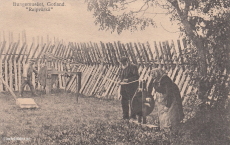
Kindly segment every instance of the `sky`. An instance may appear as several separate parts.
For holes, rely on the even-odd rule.
[[[50,40],[58,39],[67,42],[97,42],[101,41],[106,42],[112,41],[131,42],[137,41],[140,42],[160,40],[160,41],[174,39],[178,39],[178,33],[174,33],[178,31],[177,25],[171,25],[169,18],[164,15],[160,14],[155,16],[154,19],[158,27],[154,28],[150,27],[143,31],[137,31],[132,33],[129,31],[125,31],[119,35],[116,33],[111,33],[111,31],[98,31],[99,27],[94,24],[94,20],[92,12],[87,11],[87,5],[84,0],[18,0],[0,0],[0,38],[0,42],[3,38],[4,35],[7,40],[10,31],[13,35],[13,40],[15,41],[19,39],[19,34],[21,38],[23,30],[26,34],[27,41],[37,40],[39,38],[43,37],[43,41],[47,40],[48,35]],[[64,3],[66,5],[62,7],[55,6],[51,11],[42,12],[38,12],[30,11],[24,7],[20,6],[13,6],[13,2],[20,3],[31,3],[38,2],[46,4],[50,2]],[[139,9],[139,5],[132,5],[130,9]]]

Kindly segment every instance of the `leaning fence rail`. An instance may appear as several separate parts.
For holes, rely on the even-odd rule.
[[[181,91],[181,95],[184,96],[194,90],[191,85],[191,77],[187,73],[187,67],[188,67],[186,58],[183,56],[184,50],[187,46],[185,40],[173,40],[169,41],[165,41],[159,42],[155,41],[143,43],[137,42],[124,43],[120,42],[96,43],[91,42],[87,43],[68,43],[67,45],[61,42],[52,43],[48,40],[47,43],[31,43],[31,44],[24,42],[8,42],[4,41],[0,42],[0,75],[13,91],[20,91],[21,81],[21,76],[23,72],[23,65],[31,58],[36,59],[36,66],[38,71],[47,59],[50,59],[48,66],[51,66],[58,71],[82,72],[82,77],[80,93],[89,96],[94,96],[102,98],[116,99],[119,80],[119,74],[120,70],[119,61],[122,55],[128,57],[131,62],[138,65],[140,74],[141,75],[140,80],[149,78],[149,73],[151,68],[160,67],[165,70],[178,86]],[[77,92],[76,88],[75,78],[76,76],[67,77],[62,74],[58,74],[58,84],[60,89],[66,89],[66,91]],[[43,89],[37,80],[37,76],[33,75],[32,81],[37,90]],[[0,92],[7,90],[0,81]]]

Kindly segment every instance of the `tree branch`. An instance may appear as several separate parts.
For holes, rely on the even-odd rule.
[[[147,0],[138,11],[131,11],[131,13],[138,13],[142,11],[146,11],[149,7],[148,2]],[[148,6],[145,10],[142,10],[147,3],[147,7]]]
[[[137,1],[138,0],[135,0],[128,2],[122,4],[124,5],[132,3]]]
[[[190,4],[188,3],[191,1],[185,1],[185,8],[183,13],[185,14],[183,15],[187,17],[188,16],[189,8]]]
[[[167,0],[170,4],[171,2],[171,4],[177,11],[180,16],[183,16],[183,14],[179,7],[179,5],[177,1],[178,0]]]

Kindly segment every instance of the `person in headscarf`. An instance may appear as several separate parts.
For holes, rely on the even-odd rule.
[[[122,67],[120,75],[121,84],[120,89],[121,100],[123,115],[123,119],[128,119],[133,118],[131,119],[136,119],[136,114],[133,113],[131,108],[130,107],[130,101],[134,95],[138,87],[139,83],[138,81],[139,77],[138,68],[136,65],[132,64],[129,62],[127,57],[123,57],[120,59],[121,67]],[[131,114],[129,117],[129,110],[130,110]]]
[[[158,111],[160,129],[170,129],[174,130],[184,118],[183,108],[182,105],[182,101],[179,89],[177,85],[172,81],[162,69],[157,68],[152,70],[150,74],[152,78],[152,85],[156,92],[156,104]]]

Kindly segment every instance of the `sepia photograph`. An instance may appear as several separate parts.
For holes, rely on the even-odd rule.
[[[225,0],[0,0],[0,145],[230,145],[230,12],[230,0]]]

